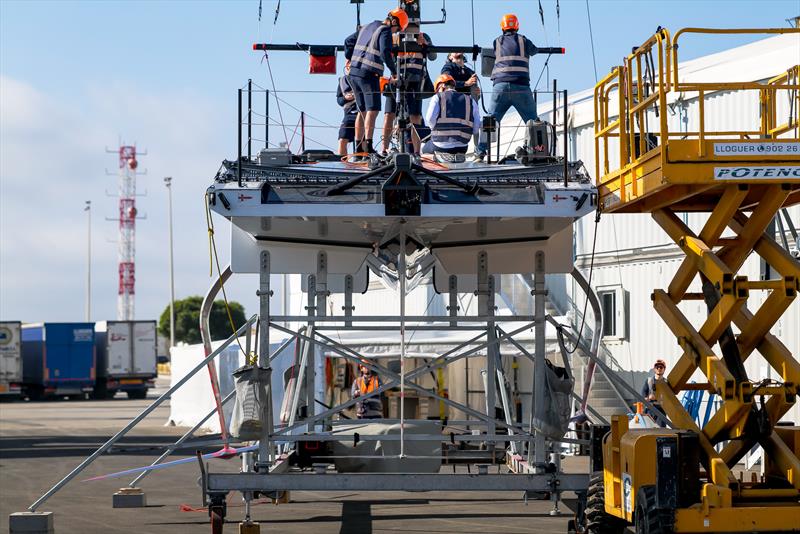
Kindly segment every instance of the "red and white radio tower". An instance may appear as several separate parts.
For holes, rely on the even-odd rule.
[[[137,215],[136,200],[136,180],[138,163],[136,146],[122,145],[118,149],[119,157],[119,180],[118,185],[119,203],[118,278],[118,297],[117,320],[135,320],[135,230]]]

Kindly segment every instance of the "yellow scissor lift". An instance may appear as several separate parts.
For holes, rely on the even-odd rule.
[[[769,331],[794,300],[800,287],[800,262],[765,232],[780,208],[800,204],[800,143],[798,115],[800,108],[799,65],[765,82],[718,83],[682,81],[678,69],[678,40],[690,34],[800,34],[799,28],[731,30],[686,28],[673,35],[661,29],[595,86],[595,146],[600,208],[606,213],[649,213],[686,255],[667,289],[654,289],[653,306],[677,339],[683,353],[669,373],[667,382],[656,384],[656,398],[674,428],[630,429],[627,416],[613,417],[611,426],[596,433],[592,470],[597,470],[589,491],[582,529],[591,533],[620,532],[631,522],[638,532],[747,532],[800,531],[800,427],[775,424],[794,404],[800,391],[800,355],[794,355]],[[753,121],[749,127],[718,131],[707,128],[707,98],[722,93],[751,92],[754,108],[739,107],[730,123]],[[722,401],[715,415],[700,429],[676,396],[690,389],[705,389]],[[696,97],[698,120],[694,131],[670,131],[667,108],[678,100]],[[734,476],[734,465],[756,444],[764,448],[765,475]],[[743,362],[757,350],[781,378],[769,381],[749,380]],[[779,275],[768,280],[752,280],[737,274],[753,251]],[[680,302],[704,300],[709,312],[703,324],[693,325],[679,308]],[[708,219],[699,231],[689,229],[680,212],[707,212]],[[766,290],[768,295],[759,309],[748,309],[749,293]],[[707,377],[705,384],[687,383],[698,368]],[[698,278],[703,292],[689,292],[691,283]]]

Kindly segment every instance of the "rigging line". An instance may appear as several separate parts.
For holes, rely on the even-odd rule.
[[[615,254],[619,281],[619,286],[624,289],[624,284],[622,275],[620,255]],[[633,360],[630,340],[624,345],[626,345],[629,358],[629,366],[631,377],[633,379]],[[614,238],[614,244],[615,250],[619,250],[619,246],[618,239],[614,217],[610,217],[611,221]],[[625,309],[624,297],[623,302],[619,304]]]
[[[592,26],[590,10],[589,5],[589,0],[585,0],[585,4],[586,8],[588,24],[589,28],[589,34],[591,47],[595,81],[597,84],[598,78],[597,65],[596,60],[595,49]]]
[[[334,128],[339,128],[339,126],[335,126],[328,123],[316,117],[311,115],[307,112],[301,109],[296,107],[287,101],[275,95],[275,98],[289,107],[300,113],[304,113],[307,118],[310,118],[328,127]]]
[[[549,40],[546,27],[543,6],[542,8],[541,0],[538,0],[538,11],[539,13],[546,45],[549,46]]]
[[[596,59],[595,49],[592,26],[590,9],[588,0],[585,0],[585,3],[589,28],[589,34],[592,53],[595,81],[597,84],[598,79]],[[624,288],[621,266],[621,262],[618,254],[617,253],[616,258],[617,269],[620,287]],[[610,217],[612,225],[612,232],[614,236],[614,240],[615,250],[619,250],[619,246],[618,239],[614,217]],[[632,377],[633,364],[632,351],[629,341],[626,345],[629,358],[629,363]],[[624,301],[620,304],[624,307]]]
[[[556,0],[556,7],[557,25],[557,29],[559,40],[560,42],[560,1]]]
[[[593,275],[598,228],[598,224],[600,220],[600,211],[598,210],[595,217],[594,233],[590,260],[589,273],[587,283],[591,292],[591,286]],[[582,315],[581,325],[576,337],[576,342],[573,348],[566,351],[570,356],[577,350],[581,342],[581,340],[586,321],[586,317],[589,300],[589,296],[587,293]],[[595,332],[594,335],[602,335],[602,332]]]
[[[288,147],[289,145],[289,141],[288,136],[284,122],[280,100],[278,100],[277,105],[278,112],[284,136]],[[275,91],[275,84],[270,62],[268,55],[265,50],[264,56],[262,60],[266,60],[269,76],[272,84],[273,94]],[[275,98],[278,99],[277,95]]]
[[[475,43],[475,23],[474,4],[474,0],[470,0],[471,10],[472,32],[472,41],[474,45]]]
[[[258,11],[257,37],[258,36],[259,38],[259,42],[261,39],[261,32],[262,10],[262,1],[264,0],[259,0]]]
[[[290,139],[287,144],[289,149],[291,150],[291,145],[293,141],[300,126],[301,119],[298,119],[297,125],[296,123],[291,139]]]
[[[213,218],[210,207],[210,203],[208,194],[204,193],[204,200],[209,241],[209,248],[210,252],[211,270],[210,276],[213,276],[213,266],[216,265],[220,287],[222,291],[225,308],[233,334],[236,335],[237,328],[233,319],[226,293],[225,284],[222,280],[221,271],[217,250],[215,238],[215,232]],[[241,343],[239,336],[236,336],[236,341],[242,353],[245,355],[246,359],[250,358]],[[209,324],[209,337],[211,334]]]

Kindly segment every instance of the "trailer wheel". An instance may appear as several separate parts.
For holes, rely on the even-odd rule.
[[[586,533],[591,534],[622,534],[625,530],[627,523],[620,519],[605,512],[604,483],[603,472],[595,472],[590,479],[590,483],[587,493],[587,500],[585,512]]]
[[[130,390],[126,392],[128,399],[135,400],[139,400],[147,398],[147,389],[137,389],[135,390]]]
[[[209,510],[211,529],[212,534],[223,534],[224,522],[224,512],[222,507],[212,506]]]
[[[635,511],[634,516],[636,534],[669,534],[673,532],[674,522],[674,510],[664,509],[660,509],[656,507],[656,490],[655,486],[649,485],[640,488],[637,494]]]

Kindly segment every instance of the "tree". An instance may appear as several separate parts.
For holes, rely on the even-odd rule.
[[[184,342],[190,344],[202,343],[199,325],[199,317],[203,298],[199,296],[191,296],[174,302],[175,324],[175,343]],[[225,306],[224,301],[218,300],[213,303],[209,319],[211,335],[212,340],[227,339],[233,333]],[[246,321],[245,308],[238,302],[230,301],[229,306],[235,329],[240,328]],[[170,333],[169,304],[160,316],[158,330],[160,334],[168,338]]]

